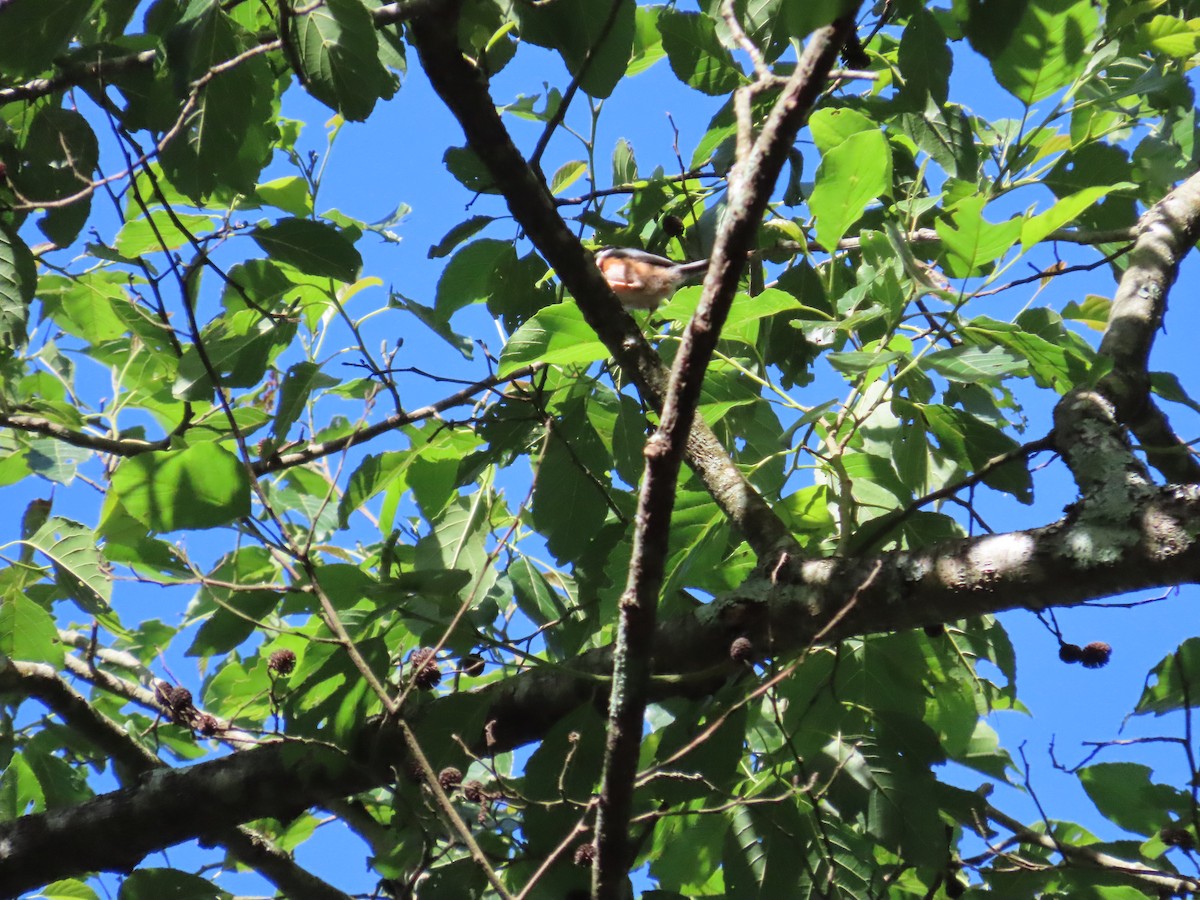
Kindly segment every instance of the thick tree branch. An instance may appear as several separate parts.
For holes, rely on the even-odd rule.
[[[99,870],[129,871],[152,850],[196,838],[224,839],[231,824],[270,816],[286,821],[314,804],[384,782],[387,773],[369,774],[340,753],[320,745],[279,742],[185,769],[155,768],[146,772],[135,786],[100,796],[79,805],[17,820],[0,827],[0,896],[14,896],[67,875]],[[340,891],[324,896],[343,900]]]
[[[481,71],[462,55],[457,42],[457,4],[449,2],[432,13],[414,16],[411,32],[424,69],[438,95],[457,118],[473,151],[480,157],[515,218],[578,304],[584,317],[652,407],[661,409],[668,378],[660,359],[645,340],[631,316],[621,309],[591,258],[557,212],[557,206],[546,185],[528,165],[501,122]],[[688,461],[714,499],[758,554],[765,557],[781,547],[798,554],[799,547],[786,527],[735,466],[708,426],[697,422],[688,440]]]
[[[658,595],[662,586],[680,463],[693,424],[705,373],[714,352],[767,203],[798,132],[819,97],[842,44],[853,30],[853,14],[813,34],[748,154],[739,159],[730,181],[729,201],[716,238],[700,302],[685,330],[672,369],[659,427],[645,446],[645,471],[640,493],[632,555],[626,588],[620,602],[603,777],[597,823],[597,855],[593,871],[593,896],[598,900],[621,897],[631,862],[628,835],[652,662]],[[770,567],[775,560],[759,558]]]
[[[114,438],[78,431],[44,418],[20,414],[0,414],[0,427],[13,429],[17,431],[50,437],[72,446],[120,456],[132,456],[165,449],[169,446],[169,438],[153,441]]]
[[[86,698],[65,682],[50,665],[10,660],[4,657],[0,662],[0,690],[17,692],[37,699],[113,761],[121,783],[126,784],[163,766],[162,762],[115,723],[95,710]],[[218,839],[237,859],[258,871],[287,896],[301,900],[349,900],[348,896],[296,864],[287,854],[253,830],[243,827],[225,827],[219,832]],[[4,891],[5,873],[0,867],[0,891]]]
[[[1116,408],[1117,417],[1137,436],[1151,464],[1168,478],[1178,482],[1200,482],[1200,465],[1170,427],[1167,417],[1150,398],[1148,364],[1154,339],[1166,313],[1168,292],[1175,280],[1182,257],[1200,240],[1200,173],[1195,174],[1147,211],[1139,224],[1139,234],[1112,305],[1108,324],[1099,349],[1100,357],[1111,362],[1112,369],[1100,383],[1100,389]]]
[[[772,573],[757,573],[736,590],[688,615],[664,623],[656,630],[650,698],[705,695],[727,681],[727,672],[711,669],[711,661],[725,656],[733,639],[746,636],[761,655],[782,654],[804,648],[819,635],[827,642],[1016,609],[1063,607],[1133,591],[1200,582],[1200,486],[1153,487],[1115,520],[1101,521],[1082,503],[1061,521],[1041,528],[960,540],[931,548],[844,559],[799,560]],[[371,758],[357,761],[319,744],[276,743],[184,769],[151,773],[138,787],[104,795],[81,805],[0,824],[0,894],[25,890],[75,873],[132,866],[147,853],[265,815],[285,818],[313,805],[384,784],[393,777],[388,762],[403,758],[403,742],[395,731],[379,725],[360,745],[373,747]],[[569,668],[538,667],[471,693],[487,709],[481,733],[462,735],[481,754],[496,754],[539,739],[554,724],[583,703],[592,703],[612,668],[611,646],[581,654]],[[432,703],[464,703],[462,695]],[[857,602],[847,609],[846,599],[858,590]]]
[[[135,70],[152,68],[158,59],[158,50],[146,50],[140,52],[117,57],[112,57],[88,63],[67,65],[51,77],[34,79],[23,84],[7,88],[0,88],[0,106],[10,103],[36,99],[73,86],[96,80],[107,80],[116,75]]]

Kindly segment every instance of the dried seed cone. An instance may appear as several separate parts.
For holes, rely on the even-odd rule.
[[[577,846],[574,853],[574,864],[581,867],[591,866],[596,856],[596,848],[593,842],[587,842]]]
[[[433,648],[421,648],[413,651],[409,659],[410,670],[413,674],[414,682],[420,690],[430,690],[440,682],[442,676]]]
[[[1082,660],[1083,649],[1077,645],[1069,643],[1060,644],[1059,655],[1060,660],[1071,665]]]
[[[1109,644],[1097,641],[1089,643],[1082,648],[1080,660],[1083,666],[1090,669],[1101,668],[1108,664],[1113,650]]]
[[[753,646],[751,641],[745,637],[738,637],[731,642],[729,653],[731,659],[735,662],[749,662],[753,657]]]
[[[296,655],[291,649],[280,649],[271,653],[268,660],[268,669],[280,675],[288,675],[294,670],[296,662]]]

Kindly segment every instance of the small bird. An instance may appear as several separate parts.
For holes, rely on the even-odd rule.
[[[681,263],[637,249],[620,247],[605,247],[595,253],[596,265],[625,309],[654,310],[680,287],[695,276],[702,275],[708,266],[708,259]]]

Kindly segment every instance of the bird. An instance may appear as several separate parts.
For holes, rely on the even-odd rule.
[[[594,262],[625,309],[654,310],[664,301],[670,298],[677,289],[693,278],[704,273],[709,263],[707,259],[681,263],[637,249],[621,247],[605,247],[596,252]]]

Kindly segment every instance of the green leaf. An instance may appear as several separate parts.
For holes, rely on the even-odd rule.
[[[948,218],[938,219],[935,229],[949,254],[947,261],[954,277],[967,277],[999,260],[1020,237],[1024,219],[1016,218],[997,224],[990,223],[982,217],[987,198],[977,195],[960,200],[951,210]]]
[[[846,108],[826,108],[814,112],[809,121],[809,128],[813,141],[820,153],[824,154],[842,144],[857,134],[880,131],[878,125],[867,116],[857,110]]]
[[[591,0],[557,0],[549,4],[520,4],[515,9],[519,19],[522,40],[559,51],[572,76],[578,78],[581,88],[594,98],[607,98],[624,75],[632,54],[635,25],[635,0],[617,0],[613,3],[596,3]]]
[[[21,522],[21,537],[26,543],[21,552],[21,562],[27,564],[32,561],[34,548],[28,544],[28,540],[38,533],[49,517],[52,506],[52,499],[33,499],[27,506]]]
[[[207,360],[213,368],[222,388],[250,387],[259,383],[274,358],[288,346],[296,331],[295,321],[274,321],[251,309],[243,309],[215,320],[203,333],[202,340]],[[199,350],[195,344],[185,346],[172,392],[176,398],[184,400],[204,400],[210,397],[214,387]],[[238,410],[244,414],[250,410]]]
[[[286,176],[256,185],[253,198],[263,204],[275,207],[299,218],[308,218],[312,212],[312,197],[307,183],[301,176]]]
[[[4,71],[6,78],[19,79],[36,75],[50,67],[55,57],[64,51],[92,4],[91,0],[62,0],[54,5],[53,15],[46,15],[47,9],[43,0],[11,0],[2,7],[5,40],[0,41],[0,71]]]
[[[784,0],[782,7],[788,34],[798,37],[807,36],[817,29],[831,23],[837,18],[857,8],[857,0]]]
[[[930,405],[923,409],[924,415],[943,452],[966,469],[975,472],[990,460],[1013,451],[1019,446],[1017,442],[993,426],[963,411],[942,405]],[[988,473],[983,481],[995,489],[1010,493],[1026,504],[1032,502],[1032,478],[1023,461],[1015,460]]]
[[[257,244],[273,258],[293,266],[306,274],[329,277],[347,283],[355,282],[362,267],[362,259],[357,249],[339,230],[328,224],[305,219],[287,218],[268,226],[258,226],[250,234]]]
[[[638,174],[637,164],[633,147],[627,139],[621,137],[616,143],[612,156],[613,184],[618,185],[631,183],[637,180]]]
[[[126,292],[127,278],[123,273],[107,272],[97,270],[77,279],[68,280],[53,276],[43,277],[39,286],[39,298],[45,312],[59,328],[92,344],[98,344],[123,338],[131,329],[127,321],[118,313],[118,309],[131,306]]]
[[[205,529],[227,524],[250,513],[250,484],[245,468],[235,456],[213,442],[178,451],[151,452],[123,460],[112,474],[110,494],[101,526],[102,531],[118,505],[153,531],[162,532],[183,529]]]
[[[298,419],[309,401],[313,391],[337,385],[337,380],[322,373],[318,364],[306,361],[292,365],[285,374],[279,393],[279,400],[271,432],[278,443],[285,441],[292,426]]]
[[[26,441],[26,463],[30,471],[58,484],[69,485],[75,477],[78,465],[85,461],[91,455],[89,451],[73,447],[52,438],[35,438]]]
[[[174,74],[184,84],[205,78],[205,89],[198,94],[196,105],[185,121],[183,131],[169,142],[160,155],[163,172],[173,187],[194,201],[213,194],[251,194],[273,151],[272,141],[277,137],[275,77],[265,55],[251,55],[213,75],[215,69],[257,44],[257,38],[226,14],[218,3],[191,6],[201,12],[180,24],[171,45],[177,51],[167,55]]]
[[[1174,819],[1190,817],[1191,803],[1186,793],[1170,786],[1155,783],[1150,780],[1152,770],[1147,766],[1131,763],[1101,763],[1082,768],[1078,773],[1081,784],[1101,814],[1125,830],[1146,836],[1154,834],[1166,823]]]
[[[632,57],[626,71],[626,77],[631,77],[649,69],[666,55],[662,45],[661,34],[656,24],[663,7],[639,5],[636,8],[634,41]]]
[[[935,352],[924,356],[922,363],[950,380],[968,384],[992,382],[1011,374],[1024,374],[1028,368],[1027,363],[1008,349],[1000,347],[983,347],[961,344],[955,347]]]
[[[28,320],[28,307],[34,296],[37,282],[36,268],[32,254],[20,237],[5,222],[0,222],[0,349],[11,351],[25,344],[26,336],[26,324]]]
[[[918,8],[909,20],[901,37],[898,53],[898,64],[904,80],[899,95],[918,109],[925,109],[928,100],[937,108],[947,103],[949,87],[949,77],[953,67],[953,59],[948,46],[946,35],[934,15],[924,8]]]
[[[563,618],[567,613],[560,596],[550,585],[546,578],[530,559],[522,554],[509,566],[507,573],[514,586],[514,598],[521,609],[535,625],[540,626]]]
[[[458,310],[468,305],[489,299],[496,289],[492,272],[503,263],[514,260],[516,256],[511,242],[492,239],[481,239],[463,247],[455,253],[443,272],[437,287],[436,312],[446,321]]]
[[[825,248],[833,248],[861,216],[868,205],[891,187],[892,159],[888,141],[880,131],[872,130],[853,134],[823,154],[809,203],[817,222],[817,238]]]
[[[164,209],[154,209],[150,214],[127,221],[116,236],[115,247],[123,256],[133,259],[145,254],[174,250],[189,244],[194,239],[211,231],[213,226],[213,219],[206,215],[177,213],[172,218]]]
[[[541,310],[514,333],[507,343],[501,356],[498,374],[502,377],[523,366],[538,361],[559,365],[588,363],[608,358],[608,350],[585,321],[576,304],[564,302]]]
[[[371,13],[357,0],[325,0],[321,3],[304,5],[304,14],[290,17],[294,31],[294,44],[304,85],[310,94],[351,121],[363,121],[371,114],[377,100],[390,98],[396,92],[397,82],[379,60],[379,45]]]
[[[240,645],[256,631],[265,619],[281,601],[282,597],[279,592],[268,590],[241,590],[237,591],[213,591],[221,595],[221,603],[201,625],[186,655],[205,657],[227,653]]]
[[[688,809],[703,808],[703,801],[697,800],[686,804],[674,815],[664,818],[652,833],[653,846],[650,854],[649,873],[663,889],[678,891],[683,896],[709,896],[720,895],[724,888],[724,878],[721,872],[722,845],[729,825],[722,816],[698,814],[688,815]],[[644,900],[669,900],[671,896],[647,891],[642,895]]]
[[[367,456],[352,474],[338,507],[339,527],[346,528],[350,514],[359,508],[370,499],[398,481],[402,491],[405,485],[405,473],[413,457],[412,451],[400,451]]]
[[[1200,50],[1200,29],[1195,18],[1187,21],[1172,15],[1156,15],[1148,23],[1141,25],[1138,29],[1139,38],[1150,47],[1175,59],[1188,60]]]
[[[232,900],[232,894],[214,887],[210,880],[175,869],[155,868],[143,868],[133,872],[122,881],[117,900],[185,900]]]
[[[1072,300],[1062,309],[1062,318],[1080,322],[1097,331],[1103,331],[1107,326],[1112,302],[1107,298],[1095,295],[1088,295],[1080,304]]]
[[[1170,654],[1164,657],[1148,674],[1146,685],[1134,711],[1138,715],[1152,713],[1156,716],[1179,710],[1200,706],[1200,696],[1195,688],[1200,681],[1200,638],[1190,637],[1185,640]]]
[[[43,812],[46,807],[45,796],[36,774],[23,753],[13,754],[5,769],[0,775],[0,818],[9,821],[28,814]]]
[[[1028,106],[1046,98],[1068,85],[1083,72],[1089,61],[1092,42],[1099,33],[1099,16],[1090,0],[1031,0],[1022,13],[1012,8],[1007,13],[1015,23],[1010,41],[1001,53],[992,59],[993,72],[1001,85]]]
[[[1021,230],[1021,242],[1023,251],[1040,242],[1053,231],[1075,220],[1085,210],[1114,190],[1133,188],[1132,184],[1123,182],[1119,184],[1107,186],[1098,186],[1082,190],[1060,199],[1048,210],[1023,222]]]
[[[39,229],[52,241],[63,248],[72,244],[86,223],[91,211],[91,193],[83,189],[92,179],[99,157],[99,144],[91,126],[82,114],[72,109],[44,106],[36,114],[25,141],[24,154],[30,164],[11,173],[14,187],[27,197],[46,204],[45,216],[38,222]]]
[[[430,259],[446,257],[455,247],[472,237],[496,219],[492,216],[477,215],[457,224],[436,244],[430,247],[427,255]]]
[[[556,195],[567,188],[585,174],[587,170],[587,163],[583,160],[575,160],[565,163],[557,169],[551,179],[550,189],[552,194]]]
[[[98,900],[98,896],[92,888],[80,881],[73,879],[67,879],[54,882],[43,887],[37,896],[46,900]]]
[[[538,471],[532,500],[533,523],[545,537],[550,550],[558,559],[575,558],[586,550],[604,521],[607,510],[602,484],[598,483],[594,474],[584,470],[577,455],[573,454],[561,440],[553,440],[548,443]]]
[[[0,599],[0,654],[18,660],[50,663],[56,670],[63,665],[64,649],[59,641],[57,628],[53,617],[49,612],[33,601],[19,594],[11,593]]]
[[[881,369],[907,358],[909,354],[905,351],[881,349],[876,351],[858,351],[832,352],[825,355],[827,360],[837,371],[850,375],[860,375],[874,369]]]
[[[490,171],[474,151],[467,147],[451,147],[446,150],[443,156],[443,162],[448,172],[465,187],[477,193],[499,194],[500,192]]]
[[[721,43],[712,18],[702,14],[678,12],[672,8],[665,8],[658,14],[657,25],[662,37],[662,43],[673,71],[680,80],[703,93],[716,96],[730,93],[744,82],[743,74],[730,53]]]
[[[1047,321],[1046,310],[1027,310],[1021,314],[1015,324],[1002,323],[982,317],[973,320],[963,328],[964,333],[974,340],[995,342],[1028,362],[1030,372],[1040,387],[1050,387],[1062,394],[1088,379],[1097,377],[1093,366],[1094,352],[1064,328],[1056,315],[1049,313],[1053,321]]]
[[[39,551],[52,561],[57,571],[81,589],[71,591],[85,611],[96,614],[106,610],[112,598],[112,584],[106,572],[106,564],[97,546],[96,536],[91,529],[63,517],[52,516],[26,541],[27,545]]]
[[[950,174],[965,181],[974,182],[977,176],[979,155],[969,117],[960,106],[951,103],[939,108],[930,103],[922,114],[906,113],[900,118],[905,132],[915,142],[919,149],[927,153]]]

